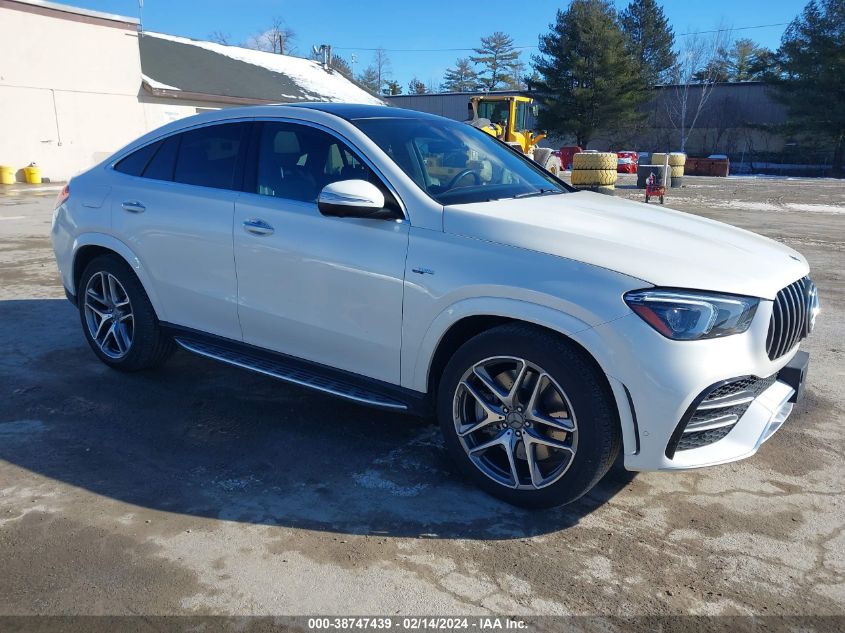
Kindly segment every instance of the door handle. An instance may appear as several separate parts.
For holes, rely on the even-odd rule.
[[[135,201],[124,201],[122,204],[122,208],[126,211],[133,213],[143,213],[145,210],[145,206],[141,202]]]
[[[274,227],[260,219],[248,219],[243,222],[244,229],[248,232],[255,235],[270,235],[274,233]]]

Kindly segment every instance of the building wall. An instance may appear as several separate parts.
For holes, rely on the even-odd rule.
[[[389,105],[433,114],[460,121],[465,121],[471,117],[468,107],[470,97],[478,93],[433,93],[418,95],[399,95],[383,97]],[[518,91],[496,91],[496,95],[521,95],[526,93]],[[528,127],[533,129],[536,125],[534,118],[529,113],[526,120]]]
[[[147,131],[153,130],[166,124],[182,118],[210,110],[215,110],[230,107],[233,105],[219,102],[179,99],[169,99],[152,96],[142,91],[137,98],[142,107]]]
[[[134,24],[69,13],[7,0],[0,0],[0,127],[0,164],[12,166],[17,170],[33,162],[41,166],[43,175],[54,180],[63,180],[99,161],[117,148],[146,130],[144,112],[137,98],[141,72],[136,29]]]
[[[717,84],[702,108],[687,141],[685,150],[692,155],[729,154],[734,161],[781,160],[819,162],[818,157],[805,153],[796,159],[796,143],[777,131],[776,126],[786,122],[786,109],[773,98],[767,86],[756,82]],[[599,131],[587,147],[596,150],[675,151],[680,150],[680,139],[678,110],[682,94],[676,86],[655,87],[654,98],[646,106],[646,119],[640,127]],[[466,106],[471,93],[444,93],[420,95],[404,95],[385,97],[390,104],[461,120],[467,119]],[[698,88],[692,87],[687,96],[687,126],[694,125],[692,120],[700,99]],[[540,144],[555,147],[573,144],[573,139],[564,137],[551,137]]]

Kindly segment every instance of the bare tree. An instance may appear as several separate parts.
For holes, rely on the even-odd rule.
[[[269,28],[250,37],[244,44],[245,47],[272,53],[283,55],[293,54],[295,50],[293,43],[296,37],[296,32],[291,28],[287,26],[282,18],[276,16],[273,20]]]
[[[229,34],[219,30],[215,30],[207,36],[209,41],[224,45],[231,45],[230,35]]]
[[[377,76],[378,88],[376,94],[380,93],[382,88],[387,81],[390,75],[390,68],[391,64],[386,51],[382,48],[378,48],[374,53],[372,67],[375,71]]]
[[[686,146],[692,132],[695,128],[719,77],[718,64],[714,63],[717,59],[726,42],[730,40],[729,29],[720,28],[710,36],[691,35],[685,40],[671,74],[674,91],[673,98],[666,99],[669,121],[678,132],[679,148],[682,152],[686,150]]]

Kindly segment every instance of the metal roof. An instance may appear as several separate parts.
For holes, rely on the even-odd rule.
[[[62,4],[45,0],[11,0],[16,3],[29,5],[66,13],[96,18],[124,23],[139,24],[138,18],[87,9],[70,5]]]
[[[203,99],[245,104],[288,103],[315,101],[344,101],[378,103],[384,103],[334,70],[326,70],[318,63],[314,61],[157,33],[145,32],[139,35],[140,58],[145,90],[156,96],[175,98]]]

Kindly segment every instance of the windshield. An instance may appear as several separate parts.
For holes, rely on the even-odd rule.
[[[356,119],[353,123],[367,135],[426,193],[443,205],[478,202],[507,198],[563,193],[567,191],[562,184],[527,158],[521,156],[483,132],[467,124],[445,120],[394,118]]]
[[[490,120],[491,122],[499,124],[504,124],[507,120],[509,116],[509,104],[505,101],[480,101],[477,106],[478,117]]]

